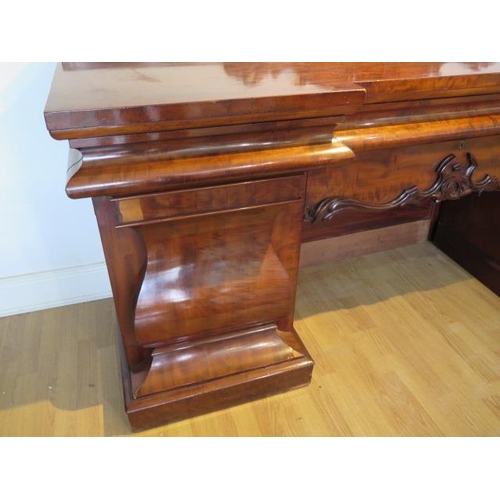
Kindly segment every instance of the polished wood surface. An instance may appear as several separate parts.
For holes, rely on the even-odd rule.
[[[455,204],[444,203],[432,239],[436,245],[496,293],[500,296],[500,195],[496,193],[484,193],[479,196],[475,195],[458,200]]]
[[[293,330],[293,320],[305,183],[304,175],[217,187],[119,199],[93,198],[124,340],[125,393],[131,425],[140,428],[250,400],[253,394],[270,394],[309,384],[313,362]],[[237,391],[229,392],[227,385],[239,387]],[[231,325],[242,325],[237,330]]]
[[[309,384],[313,362],[294,330],[294,308],[301,242],[347,232],[371,229],[385,220],[373,213],[394,213],[381,225],[406,217],[435,223],[440,202],[500,189],[500,63],[297,63],[115,64],[65,63],[58,66],[45,111],[46,126],[54,138],[68,140],[72,150],[66,191],[73,198],[92,197],[111,279],[122,339],[126,404],[131,424],[140,429]],[[348,213],[367,213],[366,219],[351,218]]]
[[[383,149],[375,154],[371,151],[356,154],[356,162],[339,166],[335,169],[322,169],[310,172],[308,178],[307,204],[316,220],[329,216],[330,208],[320,217],[313,212],[323,209],[319,206],[328,198],[329,203],[336,202],[346,205],[359,202],[359,208],[378,210],[397,208],[403,204],[424,199],[446,199],[439,190],[442,185],[448,186],[450,183],[439,182],[442,177],[437,170],[450,155],[454,156],[452,163],[461,165],[465,170],[470,162],[468,155],[473,152],[475,165],[468,183],[469,191],[464,196],[473,190],[473,183],[480,183],[488,174],[494,177],[484,189],[498,189],[500,176],[500,150],[498,146],[498,135],[489,136],[490,132],[485,130],[486,137],[482,138],[419,144],[414,146]],[[463,175],[450,165],[449,170],[458,175],[456,181],[462,179]]]
[[[421,202],[403,205],[400,207],[394,207],[389,210],[377,210],[373,211],[359,210],[348,210],[338,211],[332,220],[324,219],[316,222],[312,224],[307,220],[303,222],[302,233],[302,242],[308,242],[337,237],[365,231],[380,229],[392,226],[397,226],[413,222],[431,220],[436,215],[438,205],[431,200]]]
[[[185,123],[185,128],[223,122],[255,122],[257,116],[262,115],[260,121],[273,121],[280,117],[296,118],[300,114],[327,116],[336,107],[363,103],[366,92],[368,102],[386,100],[397,102],[402,94],[405,101],[412,92],[416,98],[435,96],[449,97],[458,94],[498,93],[500,89],[498,78],[500,64],[495,63],[235,63],[122,65],[113,64],[93,66],[83,63],[70,65],[60,64],[57,70],[52,93],[47,104],[49,127],[60,139],[69,135],[88,135],[96,129],[114,128],[111,135],[118,135],[133,127],[151,132],[164,127],[166,122]]]
[[[331,138],[329,143],[317,145],[280,148],[269,150],[222,154],[218,151],[203,157],[204,150],[197,150],[194,157],[178,158],[176,149],[173,154],[169,149],[172,145],[154,144],[155,152],[140,146],[131,146],[127,149],[101,148],[85,150],[85,156],[71,166],[66,191],[71,198],[94,197],[103,195],[120,196],[211,185],[285,175],[292,173],[303,173],[305,169],[315,169],[347,160],[355,157],[350,149],[339,143],[331,143]]]
[[[422,244],[303,269],[299,273],[296,327],[311,354],[317,361],[310,387],[137,433],[142,436],[498,436],[500,432],[500,299],[429,243]],[[131,432],[123,408],[114,308],[112,299],[0,318],[0,436],[130,436]]]

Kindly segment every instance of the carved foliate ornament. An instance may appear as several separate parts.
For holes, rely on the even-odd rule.
[[[313,207],[306,207],[305,221],[316,222],[332,219],[336,213],[346,209],[356,209],[372,211],[395,209],[412,201],[419,201],[430,199],[437,201],[448,200],[456,200],[474,192],[480,193],[486,191],[500,190],[500,179],[486,174],[480,181],[476,182],[471,177],[478,166],[477,161],[471,153],[466,153],[467,163],[464,165],[456,161],[456,157],[453,153],[447,156],[436,165],[436,179],[430,188],[422,191],[416,186],[404,189],[398,197],[389,202],[383,203],[370,203],[348,198],[330,197],[324,199]]]

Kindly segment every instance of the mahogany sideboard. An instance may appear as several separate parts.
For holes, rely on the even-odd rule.
[[[292,326],[301,242],[373,226],[435,217],[441,200],[456,200],[472,193],[500,190],[500,63],[61,63],[57,68],[45,111],[46,126],[54,139],[69,141],[71,157],[66,192],[72,198],[92,197],[99,227],[119,323],[126,411],[133,429],[152,427],[309,384],[314,363]]]

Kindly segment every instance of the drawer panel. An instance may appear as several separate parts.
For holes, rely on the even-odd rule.
[[[132,225],[200,214],[226,211],[266,205],[304,199],[305,193],[305,174],[285,177],[245,182],[235,184],[161,193],[157,194],[115,199],[118,215],[119,225]]]
[[[422,191],[428,190],[437,180],[436,168],[449,154],[456,155],[456,161],[462,165],[467,165],[467,154],[472,154],[477,162],[477,167],[472,176],[473,182],[478,182],[487,174],[500,178],[500,136],[492,136],[472,139],[465,138],[461,140],[388,149],[358,152],[354,162],[327,169],[310,172],[307,189],[307,206],[312,207],[327,197],[337,197],[341,199],[352,199],[368,203],[387,203],[398,198],[406,190],[415,186]]]

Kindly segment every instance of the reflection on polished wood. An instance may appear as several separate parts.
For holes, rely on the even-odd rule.
[[[132,427],[143,429],[310,384],[313,362],[294,328],[296,286],[301,243],[398,222],[425,220],[433,227],[441,200],[457,199],[473,192],[500,190],[500,63],[272,63],[146,64],[68,64],[58,65],[45,111],[48,130],[55,139],[66,140],[75,152],[68,171],[67,193],[72,198],[92,197],[106,257],[120,329],[126,408]],[[339,215],[362,210],[368,214],[366,219]],[[372,213],[387,213],[387,221]]]
[[[305,185],[305,176],[279,178],[279,185],[272,179],[249,185],[224,186],[217,191],[204,189],[185,192],[112,201],[105,198],[93,198],[98,219],[120,323],[124,333],[124,364],[131,372],[125,376],[126,406],[132,426],[140,428],[247,401],[255,394],[270,394],[305,385],[310,381],[312,361],[293,330],[293,318]],[[124,266],[124,256],[131,262]],[[230,325],[242,325],[236,330]]]
[[[139,436],[499,436],[500,429],[500,299],[431,245],[422,244],[303,269],[299,273],[296,327],[317,364],[310,387],[138,433]],[[0,436],[76,436],[131,435],[123,410],[114,308],[110,299],[0,319]]]

